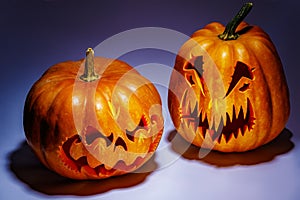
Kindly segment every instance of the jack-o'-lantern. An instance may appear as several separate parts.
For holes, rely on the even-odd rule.
[[[50,67],[33,86],[27,96],[24,109],[24,129],[28,143],[45,166],[64,176],[74,179],[100,179],[131,172],[141,167],[154,153],[159,143],[163,129],[163,118],[161,108],[161,99],[154,85],[130,66],[122,61],[99,57],[94,57],[93,49],[89,48],[85,60],[63,62]]]
[[[188,141],[199,147],[208,148],[225,152],[241,152],[256,148],[274,139],[283,129],[288,119],[290,109],[288,88],[281,61],[274,45],[268,35],[260,27],[250,25],[242,21],[252,8],[252,3],[246,3],[240,11],[226,27],[219,23],[214,22],[195,32],[187,42],[179,50],[172,75],[170,80],[168,102],[169,109],[174,125],[179,133]]]

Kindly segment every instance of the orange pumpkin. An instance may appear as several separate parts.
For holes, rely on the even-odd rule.
[[[62,175],[74,179],[101,179],[134,171],[143,165],[154,153],[160,140],[163,129],[163,118],[161,110],[161,100],[159,94],[153,84],[126,63],[116,60],[93,56],[93,50],[88,48],[86,60],[70,61],[59,63],[49,68],[33,86],[26,99],[24,111],[24,129],[28,143],[44,165]],[[85,67],[80,66],[85,62]]]
[[[242,21],[252,8],[252,3],[247,3],[225,28],[221,23],[214,22],[195,32],[187,42],[179,50],[172,75],[170,80],[168,102],[169,110],[176,129],[186,140],[197,146],[227,152],[241,152],[256,148],[274,139],[283,129],[288,119],[290,109],[288,88],[281,61],[275,47],[270,38],[261,28],[247,24]]]

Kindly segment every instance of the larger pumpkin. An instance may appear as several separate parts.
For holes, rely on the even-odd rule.
[[[290,109],[288,88],[281,61],[275,47],[270,38],[262,29],[257,26],[250,25],[242,21],[252,7],[252,3],[247,3],[226,27],[216,22],[206,25],[203,29],[196,31],[186,43],[180,49],[177,56],[173,74],[171,76],[169,88],[169,110],[176,129],[186,140],[200,147],[208,148],[226,152],[239,152],[253,149],[267,143],[276,137],[283,129],[288,119]]]
[[[131,172],[139,168],[152,156],[158,145],[163,129],[163,120],[160,96],[152,83],[127,64],[121,61],[99,57],[93,57],[93,50],[88,48],[86,60],[70,61],[57,64],[48,69],[32,87],[26,99],[24,111],[24,129],[28,143],[45,166],[64,176],[75,179],[100,179]],[[85,68],[80,66],[85,63]]]

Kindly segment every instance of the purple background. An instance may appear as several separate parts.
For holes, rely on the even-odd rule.
[[[48,67],[56,63],[68,60],[77,60],[84,57],[84,53],[87,47],[94,47],[104,40],[120,32],[139,27],[162,27],[172,29],[188,35],[212,21],[219,21],[225,24],[234,15],[245,1],[235,0],[225,1],[211,0],[207,1],[197,0],[118,0],[103,1],[89,0],[84,1],[72,0],[7,0],[1,2],[0,10],[1,70],[1,97],[0,102],[1,114],[0,170],[1,174],[0,189],[0,199],[32,199],[51,198],[51,194],[61,198],[77,198],[77,191],[84,187],[81,183],[69,186],[74,188],[74,195],[71,191],[65,193],[40,189],[38,185],[34,185],[29,177],[44,176],[45,170],[36,175],[37,171],[42,169],[39,165],[36,170],[22,171],[22,164],[30,168],[30,164],[38,165],[31,154],[23,143],[25,139],[22,124],[22,112],[26,95],[32,85]],[[300,180],[300,151],[299,147],[300,141],[300,104],[298,59],[299,45],[299,1],[285,0],[260,0],[254,1],[254,7],[246,19],[248,23],[260,26],[270,35],[282,59],[290,91],[291,113],[289,120],[286,126],[292,138],[281,139],[275,147],[275,151],[282,148],[282,152],[275,152],[270,159],[249,163],[238,160],[229,166],[218,164],[211,160],[206,162],[182,158],[168,167],[152,173],[145,178],[139,177],[143,181],[130,185],[116,185],[97,191],[88,193],[84,198],[94,199],[140,199],[185,198],[200,197],[206,199],[222,198],[229,199],[300,199]],[[125,61],[134,66],[145,63],[154,62],[161,63],[171,67],[174,63],[174,55],[155,50],[148,50],[143,53],[125,57]],[[95,188],[100,188],[113,183],[106,181]],[[267,148],[266,152],[272,155],[273,148]],[[61,182],[66,181],[56,177]],[[223,155],[221,159],[228,159]]]

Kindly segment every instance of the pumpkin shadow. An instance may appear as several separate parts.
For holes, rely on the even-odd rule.
[[[155,155],[146,163],[135,173],[131,173],[119,176],[98,180],[74,180],[63,177],[50,170],[40,163],[40,162],[34,154],[26,142],[25,140],[18,148],[7,156],[10,162],[8,167],[11,172],[21,181],[28,185],[32,189],[38,192],[48,195],[64,195],[85,196],[99,194],[107,192],[111,190],[123,188],[127,188],[135,186],[145,181],[148,175],[150,175],[157,168],[157,164],[154,160]]]
[[[294,144],[291,140],[292,134],[289,130],[285,128],[275,139],[268,143],[256,149],[249,151],[245,152],[225,153],[217,151],[211,150],[213,151],[205,150],[201,149],[201,152],[207,155],[202,158],[198,158],[200,148],[193,145],[189,145],[187,141],[183,139],[183,137],[178,134],[176,130],[171,131],[168,136],[168,140],[171,144],[171,149],[182,157],[189,160],[195,160],[211,165],[218,167],[228,167],[238,165],[254,165],[266,162],[272,161],[276,156],[284,154],[290,151],[294,148]]]

